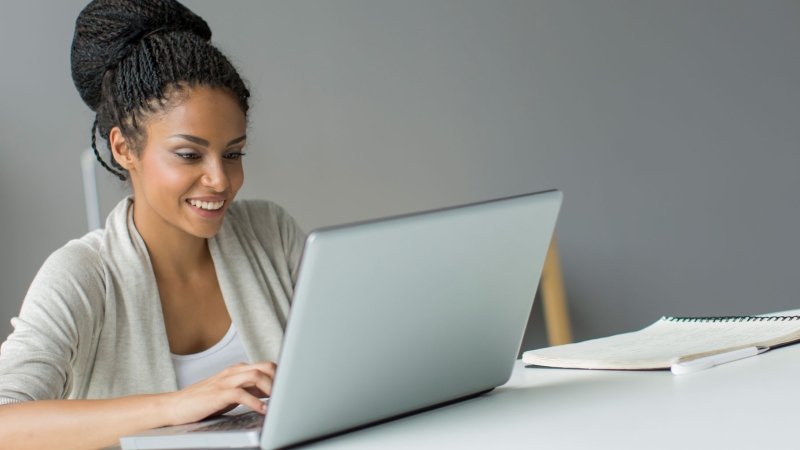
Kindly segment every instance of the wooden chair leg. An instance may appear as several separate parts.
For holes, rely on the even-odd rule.
[[[543,269],[540,284],[540,292],[543,308],[549,346],[572,343],[572,336],[564,284],[556,238],[554,234],[550,245]]]

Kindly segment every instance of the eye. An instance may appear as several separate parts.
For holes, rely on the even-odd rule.
[[[192,160],[199,159],[200,157],[201,156],[195,153],[176,153],[176,155],[184,159],[188,160]]]
[[[226,159],[233,160],[238,160],[243,156],[246,154],[242,152],[231,152],[233,153],[229,153],[224,156]]]

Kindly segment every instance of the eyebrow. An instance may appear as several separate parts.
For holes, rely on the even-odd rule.
[[[186,134],[176,134],[169,137],[178,137],[194,143],[202,146],[207,147],[211,144],[206,140],[199,137]],[[241,136],[241,137],[234,139],[227,143],[226,147],[240,142],[246,139],[246,135]]]

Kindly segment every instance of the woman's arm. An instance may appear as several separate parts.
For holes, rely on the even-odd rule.
[[[105,400],[44,400],[18,403],[0,406],[0,441],[2,448],[11,450],[56,448],[61,450],[99,448],[116,444],[122,436],[157,427],[190,423],[224,411],[240,403],[263,414],[266,410],[264,404],[252,392],[270,394],[276,367],[274,363],[258,363],[233,366],[211,377],[173,393],[131,396]]]
[[[0,406],[0,442],[4,443],[4,448],[15,449],[96,449],[116,444],[120,437],[142,430],[168,425],[165,412],[166,398],[162,395],[139,395],[105,400],[41,400]]]

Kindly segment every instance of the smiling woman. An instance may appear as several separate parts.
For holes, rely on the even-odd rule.
[[[246,119],[235,98],[223,89],[197,86],[186,92],[180,102],[171,107],[168,113],[150,119],[147,128],[147,141],[138,152],[132,151],[119,128],[112,129],[109,135],[109,145],[116,162],[129,173],[135,196],[142,198],[141,207],[134,208],[134,220],[143,236],[155,225],[164,221],[173,227],[191,235],[207,238],[216,234],[226,210],[243,184],[242,151],[246,143]],[[175,239],[161,230],[153,239]]]
[[[120,436],[149,428],[193,422],[242,404],[264,412],[259,396],[269,395],[306,235],[280,206],[268,201],[234,201],[244,182],[243,159],[246,136],[249,91],[231,63],[210,42],[211,32],[204,20],[172,0],[95,0],[77,18],[72,50],[72,77],[84,102],[97,114],[92,130],[92,145],[100,163],[121,180],[130,180],[133,194],[119,203],[108,217],[105,228],[69,242],[46,260],[27,293],[19,316],[11,320],[15,330],[3,344],[0,359],[0,438],[4,448],[96,448],[116,443]],[[95,134],[105,139],[113,159],[104,162],[96,148]]]

